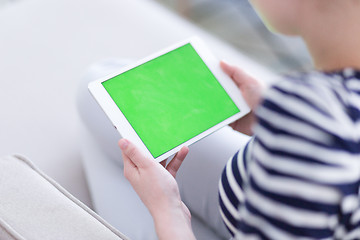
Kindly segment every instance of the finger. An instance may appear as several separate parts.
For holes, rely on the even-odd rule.
[[[235,66],[233,66],[229,64],[224,61],[221,61],[220,64],[221,67],[224,72],[232,78],[236,85],[240,88],[245,84],[256,83],[258,82],[253,79],[253,78],[249,76],[245,73],[239,68]]]
[[[176,174],[180,167],[187,155],[189,151],[188,147],[184,146],[174,157],[167,166],[166,168],[171,175],[175,178],[176,176]]]
[[[125,178],[132,182],[134,177],[138,170],[134,163],[124,154],[122,152],[122,156],[124,165],[124,174]]]
[[[223,60],[220,61],[220,66],[225,73],[231,77],[232,77],[235,72],[235,71],[234,67],[225,61]]]
[[[221,61],[220,64],[221,67],[226,74],[228,74],[234,81],[238,80],[236,79],[241,80],[240,78],[243,72],[238,68],[235,66],[231,65],[224,61]]]
[[[135,145],[126,139],[121,139],[118,143],[119,146],[122,151],[122,152],[126,158],[127,156],[136,167],[141,168],[148,166],[150,163],[151,165],[151,160],[143,156],[143,154],[137,149]]]

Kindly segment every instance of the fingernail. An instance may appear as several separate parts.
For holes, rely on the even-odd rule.
[[[125,150],[129,144],[129,141],[125,139],[121,139],[119,142],[119,145],[122,150]]]

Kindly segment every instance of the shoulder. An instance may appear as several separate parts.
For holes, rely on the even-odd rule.
[[[349,163],[360,151],[358,147],[360,136],[359,132],[354,130],[354,124],[349,117],[343,102],[340,96],[342,87],[341,79],[334,78],[320,73],[312,73],[287,78],[273,85],[266,93],[263,101],[256,111],[258,123],[254,130],[256,136],[259,141],[268,151],[280,153],[284,155],[289,154],[297,158],[303,162],[310,159],[313,162],[331,164],[328,160],[333,159],[332,164],[336,164],[343,165]],[[347,158],[350,161],[342,161]]]
[[[331,118],[332,112],[328,103],[331,98],[333,101],[333,96],[332,92],[334,88],[326,75],[313,73],[308,73],[306,74],[301,74],[294,76],[288,76],[277,82],[268,89],[265,93],[263,102],[258,111],[261,112],[264,107],[276,111],[293,115],[293,117],[304,118],[306,114],[306,110],[312,112],[326,116]]]
[[[289,134],[298,134],[317,142],[326,143],[332,139],[329,136],[344,138],[351,138],[352,127],[347,113],[344,108],[344,104],[339,97],[339,93],[342,87],[341,80],[324,74],[314,73],[301,74],[296,76],[287,77],[270,87],[263,97],[263,101],[256,112],[261,127],[265,127],[273,133],[285,132]]]

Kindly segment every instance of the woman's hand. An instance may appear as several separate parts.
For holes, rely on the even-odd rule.
[[[231,78],[240,90],[244,98],[248,105],[252,109],[250,113],[229,125],[235,130],[248,135],[253,135],[252,126],[256,122],[256,118],[253,112],[261,101],[261,97],[264,86],[260,82],[246,74],[239,68],[235,66],[230,65],[222,60],[219,64],[224,72],[231,77]]]
[[[122,151],[122,155],[124,163],[124,174],[131,184],[134,189],[150,212],[154,220],[156,229],[159,239],[195,239],[191,227],[191,215],[189,210],[181,200],[177,183],[175,179],[176,174],[188,152],[188,148],[184,147],[179,151],[166,167],[166,160],[160,163],[160,164],[143,156],[139,150],[132,143],[125,139],[120,139],[119,144]]]

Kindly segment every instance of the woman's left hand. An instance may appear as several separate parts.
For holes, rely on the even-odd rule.
[[[188,147],[183,147],[175,156],[166,167],[166,160],[160,163],[160,164],[143,156],[141,152],[132,143],[125,139],[120,139],[119,144],[122,151],[122,155],[124,163],[124,174],[131,184],[134,189],[150,212],[154,220],[156,229],[159,239],[177,239],[177,237],[185,239],[195,239],[191,227],[191,215],[188,209],[181,200],[178,186],[175,178],[178,170],[189,151]]]

